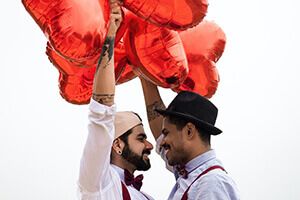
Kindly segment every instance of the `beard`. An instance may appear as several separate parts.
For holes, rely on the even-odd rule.
[[[128,144],[126,144],[121,155],[123,158],[136,167],[136,170],[143,171],[145,171],[151,168],[150,160],[145,160],[144,161],[143,156],[145,153],[150,154],[150,150],[143,150],[142,154],[140,155],[137,154],[133,152],[130,148]]]
[[[177,145],[179,146],[173,147],[171,149],[170,145],[165,144],[163,147],[168,147],[169,151],[166,156],[167,161],[170,166],[174,166],[179,165],[186,163],[186,161],[185,161],[187,157],[186,152],[185,154],[186,150],[182,147],[183,145],[184,144]]]

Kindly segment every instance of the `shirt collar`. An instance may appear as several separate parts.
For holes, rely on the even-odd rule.
[[[191,160],[185,165],[185,169],[186,169],[188,173],[192,171],[205,163],[213,159],[216,159],[216,155],[214,150],[212,149],[198,156]]]
[[[124,169],[121,168],[116,165],[112,164],[110,165],[114,168],[112,169],[116,169],[115,170],[118,174],[121,180],[124,181]]]

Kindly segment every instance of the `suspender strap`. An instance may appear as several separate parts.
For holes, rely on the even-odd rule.
[[[123,200],[131,200],[131,198],[128,190],[125,184],[121,181],[122,188],[122,192]],[[143,192],[142,194],[148,199],[149,199]]]
[[[127,188],[123,182],[121,182],[122,188],[122,192],[123,200],[131,200],[130,195],[127,189]]]
[[[200,177],[206,174],[210,171],[211,171],[215,169],[220,169],[224,171],[226,170],[222,167],[217,165],[213,166],[212,166],[207,169],[200,174],[198,176],[190,185],[185,192],[181,199],[182,200],[188,200],[188,192],[193,183],[197,181]]]

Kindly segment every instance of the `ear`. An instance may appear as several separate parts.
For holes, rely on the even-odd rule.
[[[123,151],[125,144],[121,139],[118,138],[114,140],[112,146],[113,151],[119,155],[121,155]]]
[[[197,130],[194,124],[189,122],[185,125],[184,130],[184,132],[187,139],[188,140],[193,140],[196,136],[197,134]]]

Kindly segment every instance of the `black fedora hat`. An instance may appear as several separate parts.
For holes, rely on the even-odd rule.
[[[166,110],[158,109],[154,109],[159,113],[164,116],[176,116],[191,122],[201,129],[212,135],[217,135],[223,132],[221,130],[214,126],[217,117],[218,111],[217,107],[206,98],[196,93],[188,91],[182,91],[176,96],[170,104]]]

